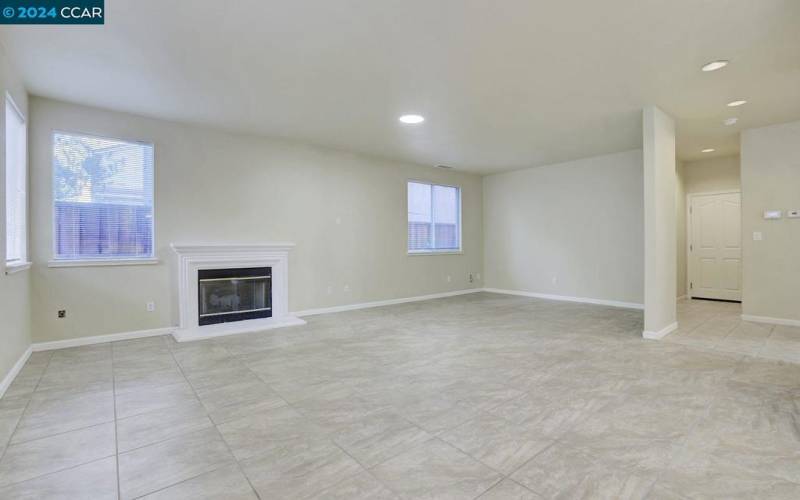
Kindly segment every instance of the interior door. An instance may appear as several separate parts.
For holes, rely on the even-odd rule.
[[[690,264],[689,275],[690,286],[689,295],[694,298],[702,298],[741,301],[741,193],[725,193],[723,194],[690,195],[690,221],[691,227],[689,260]]]

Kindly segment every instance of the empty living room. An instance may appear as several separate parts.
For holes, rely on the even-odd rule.
[[[800,1],[796,0],[338,0],[0,0],[0,500],[245,500],[799,499],[800,482]]]

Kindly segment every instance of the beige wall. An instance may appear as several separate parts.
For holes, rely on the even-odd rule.
[[[0,383],[4,379],[14,365],[31,344],[30,327],[30,271],[24,271],[9,275],[5,274],[6,225],[5,202],[5,93],[8,92],[26,117],[28,113],[27,95],[13,68],[7,59],[0,45],[0,94],[2,101],[0,108],[0,191],[3,200],[0,204],[0,264],[0,335]]]
[[[676,321],[676,288],[677,284],[676,223],[675,193],[676,187],[675,126],[672,118],[656,107],[651,106],[643,109],[643,138],[645,266],[644,278],[645,322],[645,336],[659,336],[665,334],[667,329],[672,328]]]
[[[643,302],[642,152],[637,150],[484,177],[485,282],[487,287],[568,296],[638,303]]]
[[[677,278],[676,283],[676,295],[679,297],[686,295],[687,287],[687,221],[686,189],[685,180],[685,163],[677,159],[676,164],[676,187],[675,191],[676,225]]]
[[[228,133],[32,97],[31,161],[34,188],[32,209],[35,305],[34,337],[37,342],[171,326],[174,322],[176,305],[171,292],[175,270],[168,244],[291,241],[297,245],[290,255],[290,307],[291,311],[436,293],[482,286],[481,282],[468,283],[468,274],[482,272],[482,184],[479,176],[409,164],[405,164],[289,142]],[[47,268],[46,263],[51,257],[51,134],[54,129],[149,141],[155,143],[156,173],[156,251],[162,262],[154,266]],[[419,179],[462,186],[463,255],[413,256],[406,255],[406,180]],[[146,313],[146,301],[156,301],[156,312]],[[57,309],[67,309],[67,318],[57,320]]]
[[[741,186],[740,177],[740,158],[737,154],[733,156],[721,157],[684,163],[684,171],[686,190],[686,194],[734,190],[739,190]]]
[[[800,121],[786,124],[746,130],[741,135],[741,176],[743,212],[743,314],[789,320],[800,324],[800,260],[800,219],[786,219],[786,211],[800,208]],[[763,210],[778,209],[784,211],[784,218],[777,220],[763,220]],[[763,241],[753,241],[752,234],[757,231],[763,234]]]

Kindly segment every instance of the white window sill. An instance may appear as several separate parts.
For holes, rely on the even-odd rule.
[[[105,259],[83,260],[52,260],[48,262],[48,267],[54,268],[69,267],[88,267],[111,266],[125,266],[148,265],[154,265],[159,263],[158,258],[147,258],[145,259]]]
[[[427,250],[425,251],[411,251],[406,254],[409,256],[418,256],[441,255],[459,255],[463,254],[463,250]]]
[[[9,275],[13,274],[27,270],[32,266],[32,262],[15,262],[11,263],[6,263],[5,274]]]

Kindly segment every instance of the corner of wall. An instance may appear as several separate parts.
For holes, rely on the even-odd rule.
[[[31,326],[32,317],[31,310],[31,269],[11,274],[5,273],[6,224],[5,201],[0,204],[0,317],[2,321],[0,334],[0,398],[22,367],[30,354],[32,341]],[[28,120],[28,96],[26,90],[7,57],[4,47],[0,44],[0,93],[4,98],[7,91],[10,95]],[[0,192],[5,193],[5,101],[0,108]]]

